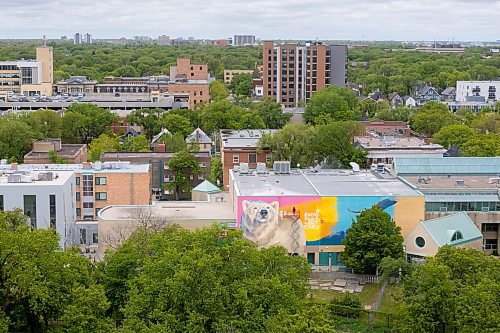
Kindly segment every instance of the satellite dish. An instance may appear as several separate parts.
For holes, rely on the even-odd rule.
[[[349,165],[353,168],[351,169],[355,172],[359,172],[360,170],[360,166],[355,162],[350,162]]]

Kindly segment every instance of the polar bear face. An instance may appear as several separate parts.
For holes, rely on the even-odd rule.
[[[251,228],[263,223],[273,222],[277,220],[279,215],[278,214],[279,203],[276,201],[269,203],[264,202],[260,201],[249,201],[245,200],[242,202],[243,210],[243,217],[248,227]]]

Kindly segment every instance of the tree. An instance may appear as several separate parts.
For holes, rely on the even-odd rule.
[[[119,150],[120,146],[120,141],[119,137],[111,136],[106,135],[108,134],[102,134],[97,138],[92,141],[89,146],[89,152],[88,156],[90,161],[93,162],[98,161],[104,152],[110,152]]]
[[[62,125],[63,131],[62,135],[64,143],[89,143],[94,138],[98,137],[105,132],[109,130],[112,124],[118,117],[109,110],[100,108],[94,104],[72,103],[62,119]]]
[[[160,118],[164,110],[158,109],[154,109],[144,108],[132,111],[126,118],[127,122],[131,124],[135,124],[139,126],[143,129],[144,133],[150,142],[155,135],[160,132],[161,129]]]
[[[405,280],[402,303],[399,312],[400,332],[497,332],[500,327],[500,310],[498,306],[500,285],[500,265],[498,260],[479,251],[450,246],[441,247],[435,257],[428,259],[426,264],[418,265],[413,273]]]
[[[362,312],[361,302],[358,297],[352,295],[348,293],[344,293],[339,297],[333,298],[329,305],[330,305],[330,310],[333,314],[338,315],[343,317],[354,318],[358,318]]]
[[[220,187],[222,186],[223,182],[223,167],[221,158],[215,158],[215,157],[211,159],[210,170],[210,174],[208,180],[212,183]]]
[[[313,132],[313,127],[309,125],[305,125],[300,123],[292,123],[283,127],[281,130],[274,134],[270,134],[264,133],[259,141],[258,146],[260,150],[264,149],[268,149],[271,151],[273,161],[290,161],[291,165],[295,167],[299,164],[303,167],[306,167],[316,165],[318,161],[315,161],[309,145]]]
[[[268,332],[267,323],[274,316],[293,314],[297,306],[301,304],[307,292],[310,269],[304,257],[289,256],[283,247],[274,247],[260,250],[251,242],[243,238],[241,231],[228,231],[219,226],[191,231],[174,226],[150,234],[145,239],[143,231],[138,231],[107,259],[102,268],[107,294],[110,299],[123,300],[124,331],[189,332]],[[294,320],[296,325],[300,325],[300,321]]]
[[[327,307],[322,304],[305,304],[301,306],[298,305],[298,310],[294,313],[289,313],[281,310],[277,315],[270,318],[266,323],[266,333],[332,333],[336,332],[333,321]]]
[[[416,112],[416,109],[407,107],[397,107],[394,109],[383,109],[377,112],[375,116],[375,118],[386,121],[403,121],[408,122],[411,118]]]
[[[360,110],[362,115],[365,115],[369,117],[369,118],[373,118],[376,114],[383,110],[387,110],[390,108],[384,108],[384,107],[381,103],[377,103],[377,102],[369,98],[362,100],[359,104]]]
[[[62,118],[58,114],[52,110],[40,110],[33,112],[28,112],[20,116],[20,120],[21,120],[31,127],[37,138],[60,138],[62,133],[61,126],[62,122]]]
[[[92,274],[90,262],[73,251],[61,251],[59,244],[59,237],[53,229],[38,229],[32,231],[26,216],[18,209],[13,211],[0,212],[0,257],[2,261],[0,268],[0,298],[1,310],[0,321],[5,323],[7,318],[10,331],[30,331],[34,333],[45,332],[54,327],[62,318],[69,320],[78,313],[83,314],[80,318],[85,317],[90,319],[87,312],[81,308],[83,298],[87,297],[86,302],[88,309],[101,309],[100,316],[108,309],[103,293],[95,294],[90,286],[90,278]],[[70,332],[86,332],[75,329]],[[70,312],[72,316],[64,316]]]
[[[59,156],[57,154],[55,150],[51,150],[48,152],[48,156],[50,160],[50,163],[57,164],[64,164],[68,162]]]
[[[252,97],[252,75],[250,74],[240,74],[234,76],[231,82],[230,87],[233,93],[238,96]]]
[[[341,261],[347,266],[358,272],[374,274],[382,259],[386,257],[399,258],[403,256],[403,238],[400,233],[401,228],[396,226],[390,215],[382,210],[379,206],[376,205],[369,209],[364,210],[360,213],[349,229],[343,243],[345,246],[344,252],[341,253]]]
[[[413,116],[410,123],[412,128],[419,133],[430,137],[439,131],[442,127],[456,123],[455,116],[448,110],[447,106],[441,103],[435,102],[428,102],[423,106],[419,108],[418,113]]]
[[[500,156],[500,134],[480,134],[473,137],[469,140],[462,144],[461,155],[465,156],[486,157],[490,156],[491,157]]]
[[[186,150],[182,150],[174,155],[169,161],[168,164],[169,169],[173,172],[173,180],[167,183],[167,187],[170,191],[175,193],[176,200],[180,200],[179,199],[181,192],[188,193],[191,191],[190,175],[197,175],[202,173],[202,170],[195,156]]]
[[[494,133],[500,134],[500,114],[496,112],[495,113],[491,112],[481,112],[480,115],[471,121],[471,127],[477,130],[481,133],[485,134]]]
[[[25,154],[27,154],[31,149],[32,142],[35,136],[30,127],[23,122],[11,119],[6,119],[2,117],[0,120],[0,158],[22,162]]]
[[[217,101],[226,99],[229,95],[229,93],[222,82],[218,81],[214,81],[210,83],[209,88],[210,96],[213,101]]]
[[[159,143],[163,143],[166,147],[166,151],[173,152],[177,152],[188,149],[187,148],[187,147],[183,134],[180,133],[176,133],[171,136],[164,136],[161,138]]]
[[[273,129],[279,129],[286,125],[292,116],[292,113],[283,113],[281,107],[274,99],[270,98],[265,98],[258,102],[253,104],[253,108],[260,116],[264,122],[266,128]]]
[[[263,120],[259,115],[254,112],[250,111],[247,111],[242,115],[238,121],[237,129],[261,129],[266,128],[266,126]]]
[[[465,125],[455,124],[457,125],[448,125],[441,128],[433,137],[433,141],[441,145],[446,148],[448,148],[451,146],[456,146],[460,148],[464,143],[468,141],[475,136],[475,131]]]
[[[120,149],[120,150],[124,151],[133,152],[145,152],[150,151],[149,146],[150,146],[150,142],[146,137],[145,135],[139,135],[137,136],[130,136],[125,138],[121,144]]]
[[[304,117],[307,123],[316,124],[316,118],[322,115],[330,115],[332,119],[336,121],[341,120],[355,120],[359,119],[360,115],[358,108],[358,101],[356,95],[349,88],[340,88],[335,86],[331,86],[321,90],[312,96],[305,110]]]
[[[161,126],[169,130],[172,134],[179,133],[185,137],[190,134],[195,130],[188,119],[182,116],[175,114],[168,113],[163,116],[160,121]]]

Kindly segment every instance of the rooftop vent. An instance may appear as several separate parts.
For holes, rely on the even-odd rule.
[[[456,179],[456,186],[463,186],[465,185],[465,181],[463,180],[458,179],[457,181]]]
[[[239,172],[241,174],[248,174],[249,172],[249,168],[248,163],[240,163]]]
[[[290,162],[288,161],[275,161],[273,165],[273,169],[276,174],[289,174],[290,172]]]
[[[267,168],[265,163],[257,163],[257,169],[256,167],[257,174],[266,174],[267,172]]]

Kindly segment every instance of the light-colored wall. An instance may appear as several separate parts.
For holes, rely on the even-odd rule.
[[[224,70],[224,83],[228,84],[231,83],[234,77],[234,76],[242,74],[253,74],[254,70]]]
[[[198,84],[190,83],[176,83],[174,84],[169,84],[168,89],[169,94],[180,93],[189,93],[189,108],[194,109],[196,105],[198,105],[201,103],[210,103],[209,84],[207,83],[202,83]]]
[[[53,84],[53,49],[50,47],[38,47],[36,50],[36,55],[37,61],[41,63],[42,74],[40,79],[41,83],[46,83]]]
[[[422,196],[408,197],[396,197],[397,204],[394,207],[394,220],[396,221],[397,225],[401,227],[401,233],[403,237],[410,233],[417,225],[417,224],[425,219],[425,198],[422,194]]]

